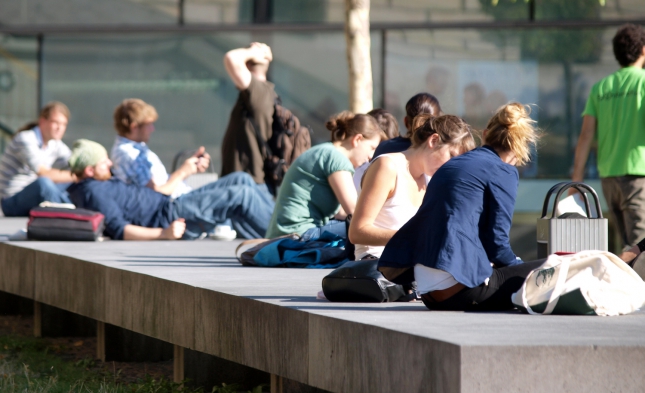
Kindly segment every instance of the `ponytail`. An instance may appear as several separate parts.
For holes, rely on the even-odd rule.
[[[488,145],[497,150],[504,151],[508,151],[514,153],[518,161],[517,166],[527,164],[530,160],[531,147],[535,145],[540,137],[539,132],[535,126],[536,121],[530,118],[530,107],[516,102],[512,102],[499,108],[489,121],[487,127],[484,144]]]

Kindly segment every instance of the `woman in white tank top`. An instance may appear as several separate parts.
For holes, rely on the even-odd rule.
[[[447,115],[436,117],[423,114],[414,118],[413,123],[412,147],[400,153],[385,154],[378,157],[370,164],[361,181],[361,189],[349,230],[349,239],[355,246],[355,256],[357,260],[372,257],[380,257],[385,245],[392,237],[417,211],[422,203],[428,181],[438,168],[453,157],[473,149],[475,145],[469,126],[456,116]]]

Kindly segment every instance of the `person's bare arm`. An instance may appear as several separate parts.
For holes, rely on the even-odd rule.
[[[640,250],[638,246],[633,246],[632,248],[620,254],[619,257],[620,258],[627,263],[629,263],[634,260],[634,259],[640,255]]]
[[[184,219],[181,218],[174,221],[166,228],[148,228],[135,225],[129,224],[124,227],[123,238],[125,240],[176,240],[181,238],[185,231],[186,225]]]
[[[385,229],[374,226],[374,222],[386,201],[392,196],[396,183],[397,177],[397,173],[394,162],[386,156],[374,161],[362,178],[362,188],[350,226],[348,235],[351,242],[357,244],[380,246],[385,245],[395,234],[396,230]]]
[[[574,159],[574,164],[572,176],[572,180],[575,182],[580,182],[584,180],[584,174],[587,161],[594,139],[597,125],[597,121],[595,117],[588,115],[584,115],[581,131],[576,147]],[[572,195],[577,191],[572,188],[569,191],[569,195]]]
[[[357,194],[353,182],[352,174],[347,171],[337,171],[328,176],[328,181],[345,214],[353,214],[356,204]],[[338,219],[342,219],[342,217],[337,217]]]
[[[229,76],[235,85],[240,90],[246,90],[250,85],[252,77],[251,73],[245,64],[251,60],[257,63],[270,62],[272,59],[272,54],[270,48],[265,44],[253,42],[249,48],[241,48],[232,50],[226,53],[224,57],[224,66]]]
[[[196,154],[185,161],[182,166],[170,175],[166,183],[161,185],[157,184],[151,179],[146,186],[154,190],[155,191],[165,195],[171,195],[181,182],[192,175],[199,172],[203,172],[203,170],[200,171],[200,162],[201,158],[197,156],[199,150]],[[203,150],[203,147],[199,148]]]
[[[75,181],[71,172],[67,170],[63,170],[51,168],[40,167],[37,174],[42,177],[47,177],[55,183],[67,183]]]

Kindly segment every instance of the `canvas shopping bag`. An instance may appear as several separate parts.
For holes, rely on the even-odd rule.
[[[530,314],[579,314],[609,316],[627,314],[635,311],[645,304],[645,284],[638,274],[614,254],[604,251],[584,251],[569,255],[551,255],[543,265],[530,273],[521,288],[512,297],[513,303]]]

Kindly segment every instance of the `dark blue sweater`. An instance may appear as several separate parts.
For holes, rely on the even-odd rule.
[[[378,157],[379,155],[391,153],[396,153],[404,151],[411,147],[411,139],[399,136],[382,142],[378,145],[374,153],[373,157]]]
[[[416,215],[401,228],[387,244],[379,262],[379,266],[403,268],[420,264],[449,272],[459,282],[471,288],[481,285],[492,273],[491,262],[498,266],[513,265],[519,263],[509,244],[509,236],[519,178],[516,168],[503,162],[492,148],[484,146],[450,160],[437,171],[430,181],[422,205]]]
[[[67,190],[73,203],[79,208],[83,208],[101,212],[105,217],[106,228],[104,232],[113,239],[123,239],[123,231],[125,226],[129,224],[151,228],[166,228],[172,221],[172,211],[169,197],[156,192],[148,187],[125,183],[114,178],[107,181],[100,181],[92,179],[86,179],[70,186]]]

